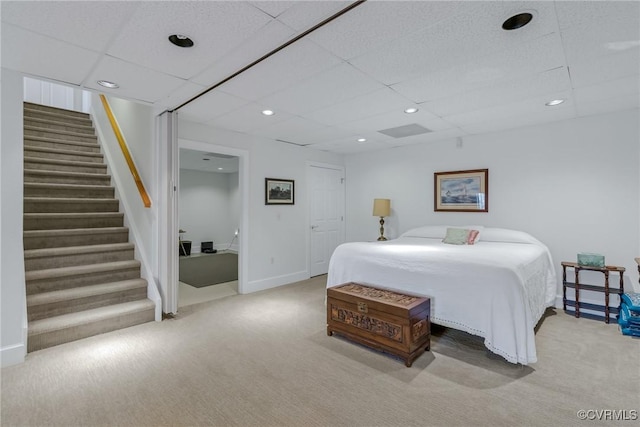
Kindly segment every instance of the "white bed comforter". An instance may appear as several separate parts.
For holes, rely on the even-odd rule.
[[[348,282],[357,282],[431,297],[431,322],[468,332],[485,338],[485,347],[512,363],[530,364],[537,361],[534,328],[547,307],[553,305],[556,292],[556,277],[550,254],[546,246],[534,239],[526,243],[479,241],[474,245],[451,245],[442,243],[441,238],[410,237],[406,236],[391,241],[347,243],[339,246],[330,259],[327,288]]]

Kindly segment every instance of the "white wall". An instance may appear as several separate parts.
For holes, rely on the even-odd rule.
[[[637,281],[637,267],[633,259],[640,255],[640,245],[638,241],[640,209],[639,163],[640,117],[638,110],[565,121],[491,134],[465,137],[461,148],[452,140],[346,156],[347,186],[347,241],[370,240],[378,233],[378,219],[371,216],[373,198],[391,198],[392,214],[385,222],[386,235],[392,238],[411,228],[428,224],[444,224],[457,225],[474,224],[523,230],[538,238],[550,248],[558,275],[561,292],[561,261],[575,261],[577,252],[595,252],[605,254],[606,264],[626,266],[627,284]],[[433,212],[433,172],[448,171],[489,168],[489,213]]]
[[[0,159],[0,280],[0,357],[2,367],[23,362],[26,352],[26,336],[27,330],[26,307],[26,297],[23,244],[23,151],[23,79],[21,74],[2,68],[0,77],[1,102],[0,106],[1,128]]]
[[[221,250],[229,247],[239,222],[238,174],[208,172],[180,169],[179,215],[179,228],[187,231],[182,235],[182,239],[192,241],[192,253],[200,253],[200,244],[204,241],[213,241],[215,248]],[[235,188],[231,185],[235,182]]]
[[[291,145],[180,120],[178,130],[179,138],[247,150],[250,156],[249,173],[249,231],[248,279],[244,292],[250,292],[268,288],[308,278],[308,196],[305,191],[307,187],[306,161],[314,161],[340,165],[344,164],[343,156]],[[265,177],[295,179],[295,205],[265,205],[264,201]]]
[[[90,93],[79,88],[32,78],[24,77],[24,101],[38,104],[47,105],[59,108],[89,113],[90,109],[91,98]]]

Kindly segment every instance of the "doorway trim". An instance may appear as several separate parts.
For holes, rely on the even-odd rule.
[[[238,293],[242,294],[245,293],[247,278],[248,280],[248,263],[249,201],[248,197],[249,193],[249,151],[213,144],[206,142],[178,138],[177,143],[177,155],[173,158],[175,163],[173,170],[175,174],[173,181],[178,191],[180,187],[179,180],[180,149],[186,149],[205,152],[210,152],[234,156],[239,158],[239,169],[238,173],[240,197],[239,241],[238,264]],[[167,295],[175,297],[175,301],[170,302],[169,306],[174,307],[177,313],[177,295],[178,281],[174,280],[168,286],[173,290]],[[172,199],[173,209],[170,211],[175,214],[174,222],[177,228],[178,204],[179,195],[178,194]],[[178,245],[173,245],[170,249],[170,259],[174,260],[178,260]],[[174,234],[177,236],[178,230],[176,227]]]

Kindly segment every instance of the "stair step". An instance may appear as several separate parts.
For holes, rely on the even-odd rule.
[[[48,230],[25,230],[23,233],[24,250],[75,246],[90,245],[95,245],[128,242],[129,231],[127,227],[107,227],[105,228],[86,228],[70,229]]]
[[[57,230],[66,229],[89,228],[123,227],[124,222],[124,214],[119,212],[84,212],[80,213],[26,213],[23,215],[24,219],[24,230]]]
[[[64,171],[85,173],[106,174],[107,168],[106,164],[100,164],[87,162],[83,162],[64,160],[54,160],[50,159],[29,157],[25,156],[24,159],[24,168],[27,169],[43,170]]]
[[[90,185],[110,186],[111,182],[111,176],[104,174],[98,174],[71,172],[38,170],[24,169],[24,182],[29,183],[69,184]]]
[[[77,141],[81,142],[94,143],[97,141],[97,136],[81,133],[63,130],[42,128],[42,127],[24,125],[24,135],[28,137],[34,136],[37,137],[62,138],[72,141]]]
[[[130,260],[134,259],[134,243],[123,243],[55,248],[38,249],[24,250],[25,271],[29,271],[56,268],[98,263],[103,262],[112,262]]]
[[[24,157],[42,158],[62,160],[67,160],[84,162],[95,163],[103,163],[104,161],[102,153],[95,153],[81,152],[70,150],[42,147],[24,146]]]
[[[91,135],[95,135],[95,131],[91,123],[83,123],[83,124],[71,122],[67,122],[57,119],[52,119],[44,117],[24,116],[24,125],[28,126],[45,128],[48,129],[54,129]]]
[[[145,279],[139,278],[128,280],[101,284],[48,292],[27,296],[27,304],[28,320],[32,321],[75,312],[87,310],[114,304],[147,299],[147,283]]]
[[[151,301],[147,299],[138,301],[128,302],[54,317],[35,321],[29,323],[28,342],[28,351],[30,352],[56,345],[120,329],[154,320],[155,312],[155,304]]]
[[[78,287],[131,279],[140,278],[140,262],[136,260],[128,260],[66,267],[29,271],[25,272],[27,295],[37,294],[43,292],[47,292]]]
[[[88,114],[82,113],[82,116],[73,115],[69,115],[63,112],[68,110],[49,111],[34,109],[25,105],[23,112],[24,119],[31,118],[37,118],[50,120],[65,123],[74,124],[93,127],[93,122]]]
[[[96,139],[96,142],[90,143],[73,141],[69,141],[64,139],[47,137],[25,136],[24,139],[24,147],[39,147],[59,149],[64,149],[74,151],[100,153],[100,147]]]
[[[37,111],[41,111],[45,113],[52,113],[58,115],[62,115],[68,117],[78,118],[90,120],[90,115],[87,113],[80,112],[57,107],[53,107],[29,102],[24,102],[24,110]]]
[[[119,201],[116,199],[101,199],[79,198],[60,198],[38,197],[24,197],[24,213],[72,213],[95,212],[119,212]]]
[[[92,185],[45,183],[24,183],[24,197],[42,197],[65,198],[114,198],[115,192],[114,186]]]

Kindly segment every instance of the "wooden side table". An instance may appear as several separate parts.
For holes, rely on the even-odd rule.
[[[563,272],[563,310],[567,312],[567,305],[575,307],[575,318],[580,318],[580,290],[586,290],[600,292],[604,293],[605,299],[605,303],[603,306],[584,303],[584,308],[587,309],[604,312],[604,319],[606,323],[610,323],[610,314],[619,314],[619,308],[609,307],[609,295],[611,291],[616,292],[620,298],[624,292],[624,287],[623,274],[625,271],[625,267],[613,266],[596,267],[588,266],[583,266],[573,262],[562,262]],[[604,286],[581,284],[579,280],[579,274],[581,270],[598,271],[604,274]],[[609,283],[609,276],[611,272],[618,272],[620,276],[618,288],[610,288]],[[575,289],[575,300],[572,305],[567,299],[566,294],[566,288],[571,288]],[[575,281],[570,283],[567,279],[567,268],[573,268],[575,273]]]

